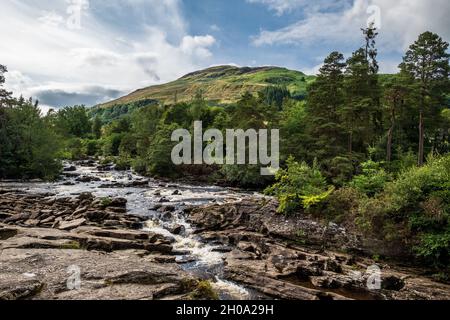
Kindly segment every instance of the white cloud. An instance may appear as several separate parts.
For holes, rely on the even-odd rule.
[[[379,41],[379,47],[388,52],[403,52],[417,37],[421,33],[428,30],[439,34],[446,40],[450,40],[450,19],[447,18],[450,11],[450,2],[446,0],[403,0],[399,1],[385,0],[354,0],[350,6],[341,1],[342,5],[334,10],[325,10],[321,7],[308,7],[305,11],[305,18],[293,24],[277,30],[264,30],[257,36],[253,38],[253,44],[258,46],[280,44],[300,44],[305,45],[316,44],[333,44],[341,46],[357,43],[361,37],[360,28],[366,26],[370,14],[366,10],[372,5],[378,6],[381,11],[381,27]],[[280,10],[289,5],[302,5],[302,1],[248,0],[252,2],[263,2],[274,5],[278,3]]]
[[[319,8],[324,9],[334,8],[339,7],[347,3],[349,0],[336,0],[332,1],[326,0],[317,0],[313,1],[309,0],[245,0],[249,3],[266,5],[270,10],[275,11],[277,15],[282,15],[286,13],[290,12],[296,9],[300,8],[304,10],[314,10]]]
[[[6,85],[18,95],[22,93],[26,96],[38,97],[47,106],[58,107],[64,98],[73,103],[78,96],[80,103],[93,104],[113,98],[117,95],[150,85],[168,81],[210,64],[212,54],[210,49],[215,43],[215,37],[208,35],[190,35],[181,13],[179,0],[118,0],[91,2],[89,10],[84,13],[81,20],[81,30],[72,30],[67,27],[67,2],[62,0],[23,1],[7,0],[2,3],[2,18],[0,22],[0,64],[6,65],[10,71]]]

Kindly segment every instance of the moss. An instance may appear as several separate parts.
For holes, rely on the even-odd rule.
[[[106,197],[107,198],[102,198],[101,200],[101,204],[103,207],[107,207],[107,206],[111,205],[112,201],[111,199]]]
[[[77,241],[71,241],[66,243],[62,245],[61,244],[61,249],[66,250],[80,250],[81,248],[81,246],[79,242]]]
[[[208,281],[199,281],[196,286],[195,290],[190,294],[190,298],[194,300],[219,300],[219,298],[218,294],[212,287],[211,283]]]

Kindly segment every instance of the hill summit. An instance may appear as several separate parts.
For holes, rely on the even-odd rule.
[[[114,106],[153,100],[166,104],[172,104],[175,102],[182,102],[191,101],[197,92],[201,91],[205,99],[213,103],[224,104],[235,102],[246,92],[256,93],[268,86],[284,86],[290,91],[293,96],[300,96],[305,95],[307,84],[314,79],[314,76],[308,76],[301,72],[279,67],[265,66],[267,67],[238,67],[226,65],[213,67],[187,74],[179,79],[165,84],[152,86],[135,91],[130,94],[99,106],[102,108],[106,108]]]

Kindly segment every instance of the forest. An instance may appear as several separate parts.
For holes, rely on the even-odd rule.
[[[69,106],[42,114],[37,100],[13,97],[3,86],[8,68],[0,65],[0,179],[58,179],[62,169],[62,161],[98,157],[105,163],[114,162],[117,169],[130,169],[147,176],[211,183],[263,191],[279,200],[279,213],[287,215],[311,215],[327,221],[337,222],[387,243],[406,247],[422,263],[440,270],[436,277],[447,279],[450,258],[450,116],[449,45],[439,35],[429,32],[422,33],[405,53],[397,74],[390,75],[380,74],[377,43],[378,30],[370,27],[363,30],[360,47],[349,57],[334,51],[326,58],[315,80],[308,85],[306,96],[293,95],[282,84],[274,84],[257,94],[245,93],[236,104],[218,105],[206,100],[200,89],[190,102],[162,104],[152,100],[114,106],[108,111],[78,106]],[[261,177],[259,165],[213,165],[175,166],[171,160],[171,150],[178,143],[171,141],[172,131],[182,128],[193,128],[193,122],[202,120],[204,129],[280,129],[280,155],[282,168],[275,177]]]

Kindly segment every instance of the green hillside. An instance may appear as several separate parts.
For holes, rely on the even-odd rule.
[[[264,87],[277,85],[287,87],[293,96],[304,96],[306,89],[308,83],[314,80],[314,76],[308,76],[300,72],[278,67],[263,67],[253,68],[247,67],[241,68],[230,66],[218,66],[188,74],[177,80],[166,84],[153,86],[138,90],[128,95],[113,101],[97,106],[103,108],[134,103],[141,101],[156,101],[166,104],[171,104],[175,101],[180,102],[190,101],[200,89],[205,99],[213,103],[224,104],[236,102],[246,91],[254,93],[261,91]]]

